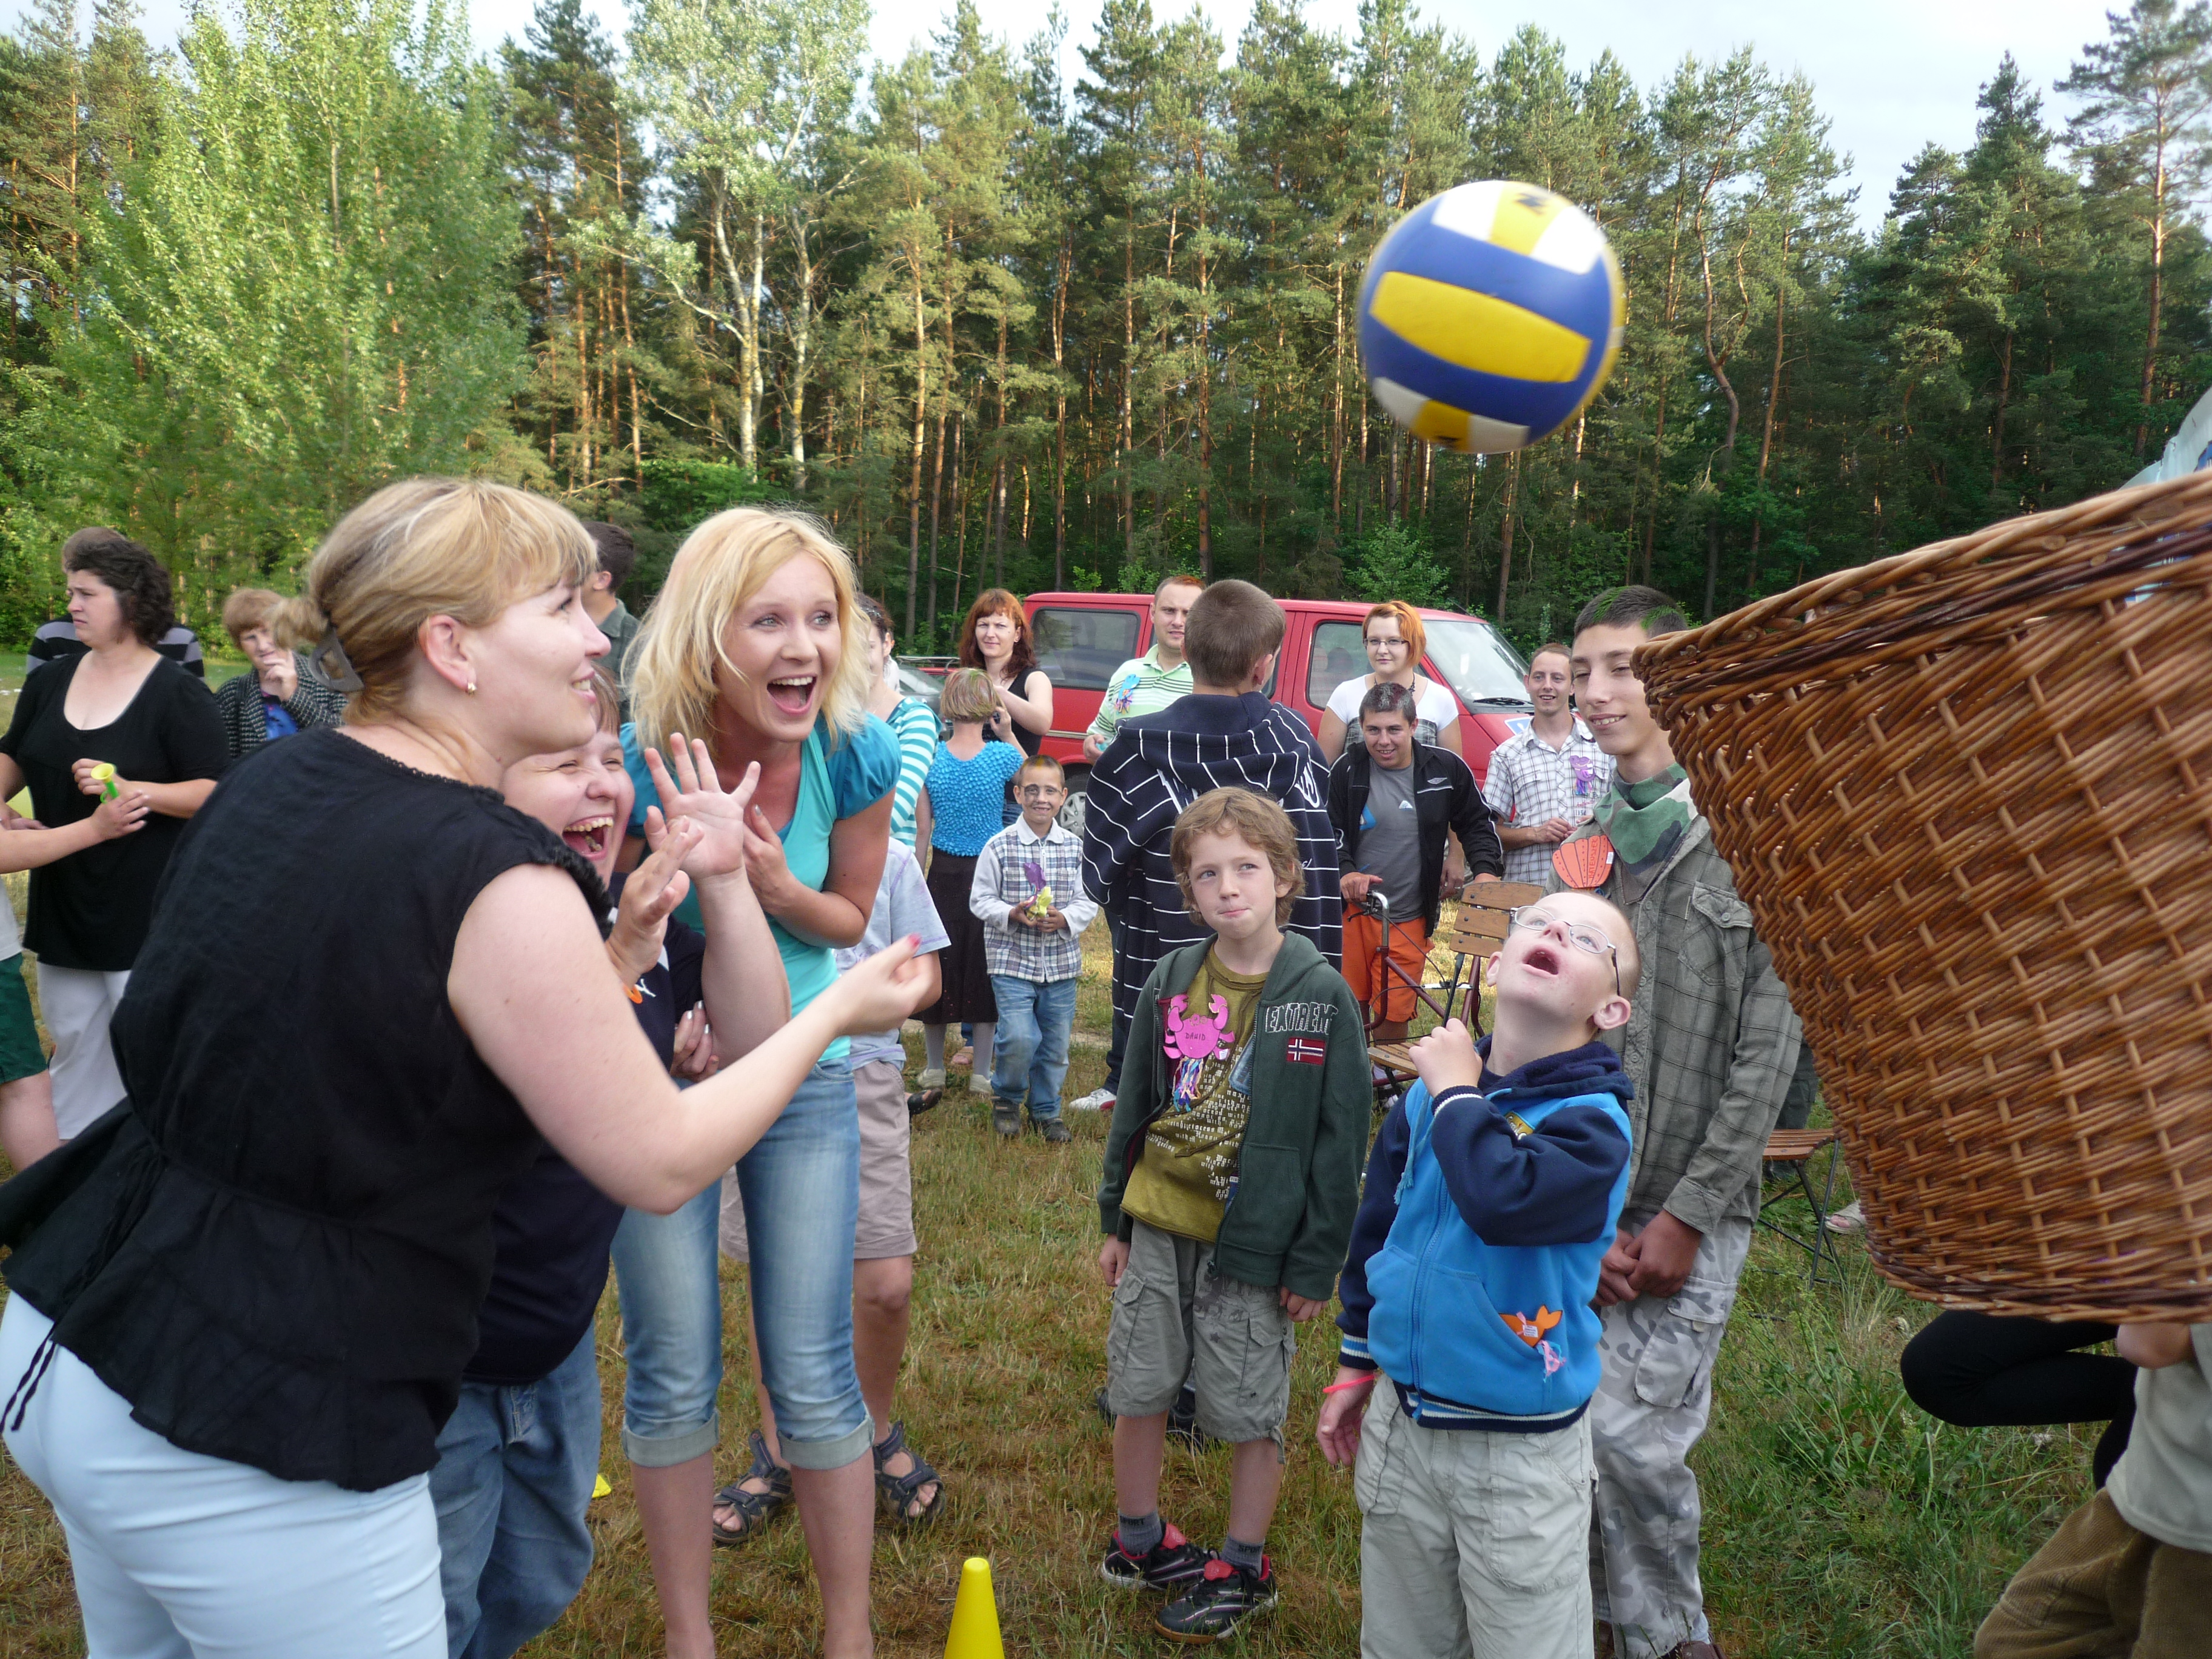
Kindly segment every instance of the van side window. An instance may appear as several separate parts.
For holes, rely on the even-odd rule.
[[[1135,611],[1117,608],[1042,607],[1030,612],[1037,663],[1056,688],[1103,691],[1108,688],[1114,670],[1135,655],[1141,619]]]
[[[1309,658],[1306,693],[1309,703],[1316,708],[1327,708],[1329,699],[1344,682],[1370,672],[1364,652],[1364,619],[1358,621],[1325,621],[1317,623],[1313,633]]]

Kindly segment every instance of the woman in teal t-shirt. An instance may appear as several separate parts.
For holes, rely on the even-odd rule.
[[[869,711],[865,629],[850,560],[816,521],[794,514],[738,507],[706,520],[685,541],[625,660],[635,725],[623,730],[625,755],[639,786],[634,832],[657,799],[641,764],[642,745],[665,746],[678,732],[705,738],[726,786],[760,768],[748,823],[757,841],[748,874],[774,931],[796,1013],[835,981],[834,948],[860,942],[881,878],[899,759],[896,738]],[[875,1492],[872,1422],[855,1372],[852,1341],[852,1258],[858,1198],[859,1121],[842,1038],[736,1170],[750,1237],[755,1350],[781,1441],[779,1460],[756,1433],[753,1485],[795,1494],[806,1523],[824,1607],[823,1649],[831,1654],[866,1646]],[[765,1505],[714,1492],[722,1328],[717,1263],[718,1183],[669,1217],[627,1212],[613,1248],[629,1359],[623,1431],[672,1656],[713,1652],[708,1615],[710,1539],[734,1540]]]

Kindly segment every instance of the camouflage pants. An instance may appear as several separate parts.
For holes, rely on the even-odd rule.
[[[1686,1640],[1711,1641],[1698,1568],[1701,1505],[1698,1482],[1685,1461],[1709,1421],[1711,1370],[1735,1299],[1753,1224],[1733,1218],[1702,1238],[1690,1276],[1674,1298],[1642,1297],[1602,1310],[1602,1376],[1589,1412],[1598,1480],[1590,1537],[1590,1568],[1595,1616],[1613,1624],[1619,1659],[1658,1659]],[[1626,1215],[1622,1225],[1636,1231],[1651,1218]]]

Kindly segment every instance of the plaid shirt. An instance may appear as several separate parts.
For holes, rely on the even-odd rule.
[[[1080,936],[1097,912],[1098,905],[1086,896],[1083,881],[1081,842],[1056,823],[1044,839],[1036,836],[1022,818],[987,842],[977,858],[970,895],[970,911],[985,923],[986,963],[988,973],[1040,983],[1077,978],[1082,970]],[[1025,863],[1036,862],[1054,895],[1054,904],[1068,921],[1067,931],[1046,933],[1011,921],[1012,906],[1030,902],[1036,890],[1024,869]]]
[[[1500,824],[1528,828],[1559,817],[1577,826],[1589,818],[1611,783],[1614,765],[1577,716],[1565,744],[1555,750],[1537,737],[1533,729],[1516,734],[1493,750],[1483,789],[1484,799]],[[1508,882],[1545,883],[1549,878],[1553,843],[1505,850],[1503,875]]]
[[[1680,845],[1638,897],[1631,898],[1617,866],[1601,891],[1628,914],[1644,968],[1620,1046],[1636,1094],[1626,1105],[1632,1128],[1632,1180],[1623,1215],[1649,1218],[1662,1208],[1701,1233],[1724,1219],[1754,1216],[1762,1158],[1790,1082],[1801,1040],[1801,1026],[1726,861],[1713,845],[1707,820],[1692,819]],[[1546,885],[1554,891],[1562,885],[1554,873]]]

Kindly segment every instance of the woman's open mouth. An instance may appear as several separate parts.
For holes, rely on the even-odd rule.
[[[564,843],[587,860],[596,860],[605,856],[611,846],[615,830],[612,816],[602,815],[580,820],[568,826],[561,834]]]
[[[793,716],[805,714],[811,707],[818,680],[816,675],[808,674],[780,677],[768,681],[766,689],[770,702],[779,712]]]

